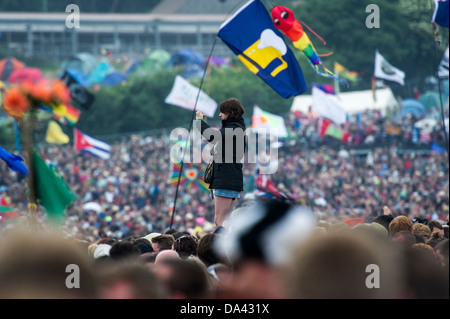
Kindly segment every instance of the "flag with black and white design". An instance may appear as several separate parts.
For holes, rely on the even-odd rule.
[[[387,80],[396,82],[404,86],[405,73],[397,68],[391,65],[377,50],[375,58],[375,67],[374,74],[375,78]]]
[[[438,77],[448,79],[449,77],[449,46],[447,46],[447,48],[443,56],[439,65],[438,72]]]

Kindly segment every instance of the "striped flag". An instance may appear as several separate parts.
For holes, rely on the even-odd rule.
[[[320,123],[320,127],[319,136],[330,136],[336,139],[343,141],[344,143],[348,143],[351,136],[350,134],[339,127],[335,125],[330,121],[328,119],[322,118]]]
[[[434,0],[435,5],[435,9],[433,14],[432,21],[433,22],[441,26],[449,28],[449,0]]]
[[[79,151],[91,153],[93,155],[106,160],[110,158],[111,146],[104,142],[100,140],[94,138],[88,135],[83,133],[75,128],[74,131],[74,146],[75,150],[79,150]]]

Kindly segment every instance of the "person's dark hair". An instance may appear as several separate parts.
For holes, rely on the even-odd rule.
[[[224,114],[228,115],[231,118],[236,118],[244,115],[245,111],[239,100],[235,98],[231,98],[222,102],[219,106],[219,111]]]
[[[180,258],[185,259],[189,257],[190,256],[196,256],[197,248],[197,241],[194,237],[190,236],[182,236],[177,239],[173,245],[175,251],[179,254]]]
[[[427,223],[427,224],[430,229],[431,232],[433,232],[434,228],[436,228],[440,230],[442,230],[443,229],[441,223],[439,223],[439,222],[435,220],[432,220]]]
[[[119,241],[117,242],[116,242],[112,245],[109,253],[111,258],[114,260],[121,260],[131,258],[138,257],[141,253],[140,249],[131,242],[129,241]]]
[[[208,267],[211,265],[219,263],[224,263],[221,257],[216,253],[215,246],[215,241],[219,235],[218,234],[210,233],[202,237],[198,243],[197,248],[197,257]]]
[[[152,247],[151,242],[145,238],[138,238],[133,241],[133,244],[140,249],[141,254],[152,252],[154,251]]]
[[[159,249],[162,250],[168,249],[172,249],[172,245],[174,244],[175,240],[173,236],[171,235],[160,235],[153,238],[152,237],[152,242],[153,244],[157,244]]]
[[[372,224],[374,222],[379,224],[385,227],[389,234],[389,225],[394,218],[392,215],[380,215],[376,217],[372,220]]]

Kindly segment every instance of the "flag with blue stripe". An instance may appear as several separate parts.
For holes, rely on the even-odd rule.
[[[88,135],[83,133],[77,129],[74,129],[74,146],[75,150],[86,152],[98,157],[106,160],[110,158],[111,148],[108,144],[100,140],[94,138]]]
[[[258,76],[284,98],[287,98],[299,95],[307,91],[307,86],[302,72],[294,54],[287,45],[283,38],[283,36],[274,26],[271,17],[262,3],[257,0],[251,0],[238,10],[233,16],[223,23],[219,31],[218,36],[231,50],[251,72]]]

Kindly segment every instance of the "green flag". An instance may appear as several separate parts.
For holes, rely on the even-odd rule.
[[[33,162],[33,167],[34,185],[36,198],[39,202],[46,210],[48,213],[50,218],[56,220],[60,220],[64,218],[64,212],[66,208],[71,202],[75,200],[75,195],[70,190],[64,180],[57,175],[55,171],[51,169],[37,152],[33,152],[32,160]]]

